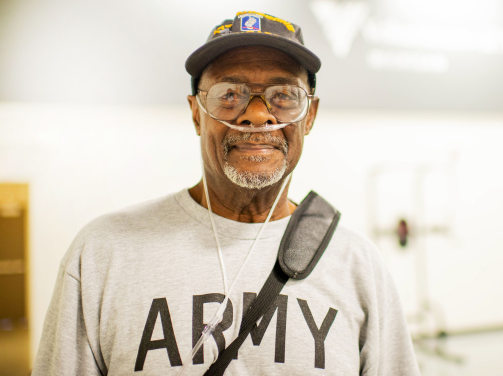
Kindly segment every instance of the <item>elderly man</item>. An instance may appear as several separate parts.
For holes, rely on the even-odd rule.
[[[196,132],[200,136],[203,179],[192,188],[98,218],[80,232],[62,261],[57,283],[46,321],[33,375],[203,375],[219,355],[229,350],[229,345],[239,334],[243,319],[277,261],[280,242],[298,205],[287,199],[289,178],[301,156],[304,138],[312,129],[318,106],[315,90],[315,75],[321,64],[318,58],[304,46],[299,27],[281,19],[257,12],[241,12],[232,20],[226,20],[212,31],[207,43],[189,57],[185,66],[192,77],[192,94],[188,98]],[[290,279],[249,332],[245,332],[239,352],[231,353],[225,375],[363,375],[402,376],[419,374],[406,324],[396,291],[375,247],[363,237],[339,225],[312,273],[303,280]],[[310,238],[309,230],[302,238]]]

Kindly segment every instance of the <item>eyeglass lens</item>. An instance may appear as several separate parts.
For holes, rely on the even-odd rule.
[[[253,93],[248,85],[222,82],[212,86],[207,93],[206,100],[206,109],[211,115],[220,120],[229,121],[236,120],[243,113],[247,106]],[[269,111],[279,122],[288,122],[297,121],[304,117],[308,104],[307,94],[302,88],[291,85],[278,85],[274,86],[268,86],[263,93],[265,99],[270,106]]]

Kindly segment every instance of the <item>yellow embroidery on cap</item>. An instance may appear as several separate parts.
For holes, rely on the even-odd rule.
[[[281,38],[281,35],[276,34],[268,32],[265,32],[257,30],[256,31],[252,30],[248,30],[246,31],[235,32],[232,34],[245,33],[262,33],[271,35],[280,36]]]
[[[215,30],[214,33],[215,34],[220,33],[226,29],[226,28],[230,28],[233,24],[228,24],[230,25],[222,25]]]
[[[295,30],[291,23],[285,20],[275,17],[262,13],[258,12],[246,11],[243,12],[239,12],[236,14],[236,18],[237,17],[244,14],[254,14],[259,15],[266,18],[267,19],[278,22],[284,24],[288,31],[295,32]]]

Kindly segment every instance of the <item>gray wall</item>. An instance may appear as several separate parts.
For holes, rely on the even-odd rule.
[[[503,111],[503,38],[501,2],[495,0],[435,1],[401,0],[347,1],[284,0],[253,2],[253,8],[288,20],[302,26],[307,45],[322,58],[323,65],[318,77],[318,92],[323,107],[333,109]],[[190,53],[203,43],[212,27],[226,18],[232,18],[236,12],[250,8],[250,2],[233,1],[104,0],[0,0],[0,101],[145,104],[184,104],[189,90],[189,77],[184,68],[184,61]]]

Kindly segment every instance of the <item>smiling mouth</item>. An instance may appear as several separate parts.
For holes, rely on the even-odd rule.
[[[246,133],[242,135],[234,135],[226,136],[223,141],[224,153],[226,157],[231,150],[234,150],[243,155],[265,155],[263,156],[271,155],[277,151],[281,151],[286,157],[288,150],[288,145],[286,141],[279,137],[274,137],[269,133],[265,133],[259,137],[250,133]]]
[[[235,149],[238,151],[246,153],[261,154],[268,154],[274,152],[280,148],[270,144],[241,143],[237,144],[231,145],[230,150]]]

